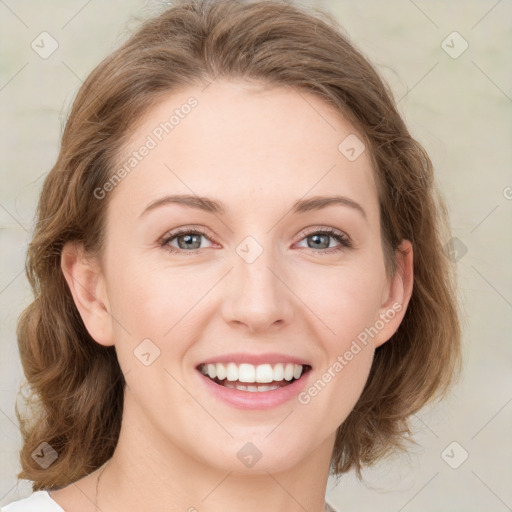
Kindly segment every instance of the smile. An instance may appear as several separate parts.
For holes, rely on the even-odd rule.
[[[205,375],[218,384],[226,387],[243,391],[254,392],[271,391],[285,386],[298,379],[305,373],[312,368],[308,365],[303,365],[291,363],[264,364],[254,365],[247,363],[237,364],[233,362],[227,363],[217,363],[200,365],[199,370]]]
[[[231,363],[210,363],[198,365],[197,369],[205,390],[216,398],[235,408],[244,409],[267,409],[276,407],[296,398],[307,383],[312,366],[289,363],[265,364],[255,365],[244,363],[239,364]]]

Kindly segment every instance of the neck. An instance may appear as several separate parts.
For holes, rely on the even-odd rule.
[[[182,447],[187,445],[187,439],[180,443],[163,435],[152,422],[143,420],[144,416],[130,397],[130,393],[126,393],[122,427],[116,449],[101,479],[98,498],[101,509],[106,512],[121,509],[125,512],[144,510],[149,512],[162,510],[162,504],[167,504],[175,510],[210,512],[221,510],[225,512],[260,512],[263,504],[266,512],[280,512],[284,510],[292,512],[325,512],[325,495],[335,433],[302,458],[288,457],[293,463],[285,464],[286,456],[277,457],[279,464],[265,463],[265,451],[257,463],[248,469],[227,450],[224,459],[209,463],[207,454],[199,450],[199,457]],[[240,440],[234,442],[226,433],[226,442],[240,447],[250,445]],[[211,434],[220,438],[222,428]]]

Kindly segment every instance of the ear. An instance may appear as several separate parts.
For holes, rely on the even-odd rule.
[[[61,254],[61,268],[77,308],[87,330],[93,339],[100,344],[105,346],[114,345],[112,326],[112,322],[104,278],[101,272],[99,261],[95,258],[88,256],[85,252],[82,244],[74,242],[68,242],[64,247]]]
[[[396,271],[394,276],[389,280],[383,295],[383,301],[379,310],[379,315],[376,319],[374,327],[378,332],[373,339],[375,348],[389,340],[398,328],[404,317],[413,289],[413,251],[411,242],[407,240],[403,240],[396,252]]]

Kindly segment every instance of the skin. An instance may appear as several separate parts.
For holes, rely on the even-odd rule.
[[[107,196],[106,242],[100,259],[86,254],[79,245],[68,243],[62,252],[62,269],[88,331],[100,345],[114,345],[127,383],[121,432],[114,455],[105,468],[99,487],[99,508],[103,511],[160,511],[164,502],[169,510],[234,511],[260,512],[262,502],[267,512],[296,511],[323,512],[328,472],[336,431],[357,402],[368,376],[375,349],[390,338],[402,321],[413,285],[411,243],[404,241],[397,256],[398,271],[392,279],[386,276],[380,234],[379,205],[368,150],[351,162],[337,149],[342,139],[357,132],[341,114],[315,96],[288,88],[266,88],[249,82],[216,80],[206,88],[193,87],[170,95],[152,109],[133,133],[127,153],[139,148],[156,126],[194,95],[199,104]],[[280,406],[262,411],[239,410],[223,403],[199,386],[196,366],[205,359],[229,352],[280,352],[304,357],[312,366],[311,384],[322,376],[364,330],[388,313],[394,304],[402,307],[386,324],[307,405],[293,399]],[[93,511],[98,471],[50,495],[67,511]],[[148,204],[168,194],[188,194],[211,197],[225,204],[224,216],[177,204],[162,205],[141,216]],[[208,232],[199,249],[181,249],[180,255],[157,243],[164,235],[178,227],[202,227]],[[336,205],[295,215],[289,212],[295,200],[336,193],[348,197],[362,206],[367,218],[354,208]],[[322,237],[318,248],[310,235],[331,227],[349,237],[354,246],[327,254],[325,247],[341,246],[335,238]],[[160,356],[149,366],[143,365],[133,352],[148,337],[160,350]],[[235,250],[248,235],[256,239],[264,252],[249,264]],[[243,466],[236,454],[247,442],[253,443],[263,455],[253,468]],[[168,243],[179,251],[184,236]]]

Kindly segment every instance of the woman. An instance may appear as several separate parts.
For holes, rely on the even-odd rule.
[[[25,375],[36,400],[30,417],[19,417],[24,437],[19,478],[32,479],[34,494],[2,510],[92,511],[179,510],[313,511],[333,510],[325,501],[327,478],[374,463],[395,448],[405,448],[409,417],[446,390],[459,363],[460,334],[453,274],[441,245],[449,236],[445,208],[435,188],[431,163],[423,148],[412,138],[397,111],[389,91],[367,60],[349,43],[334,20],[279,1],[181,1],[150,21],[92,72],[77,95],[62,138],[60,154],[42,189],[35,232],[28,253],[27,270],[36,298],[19,319],[18,340]]]

